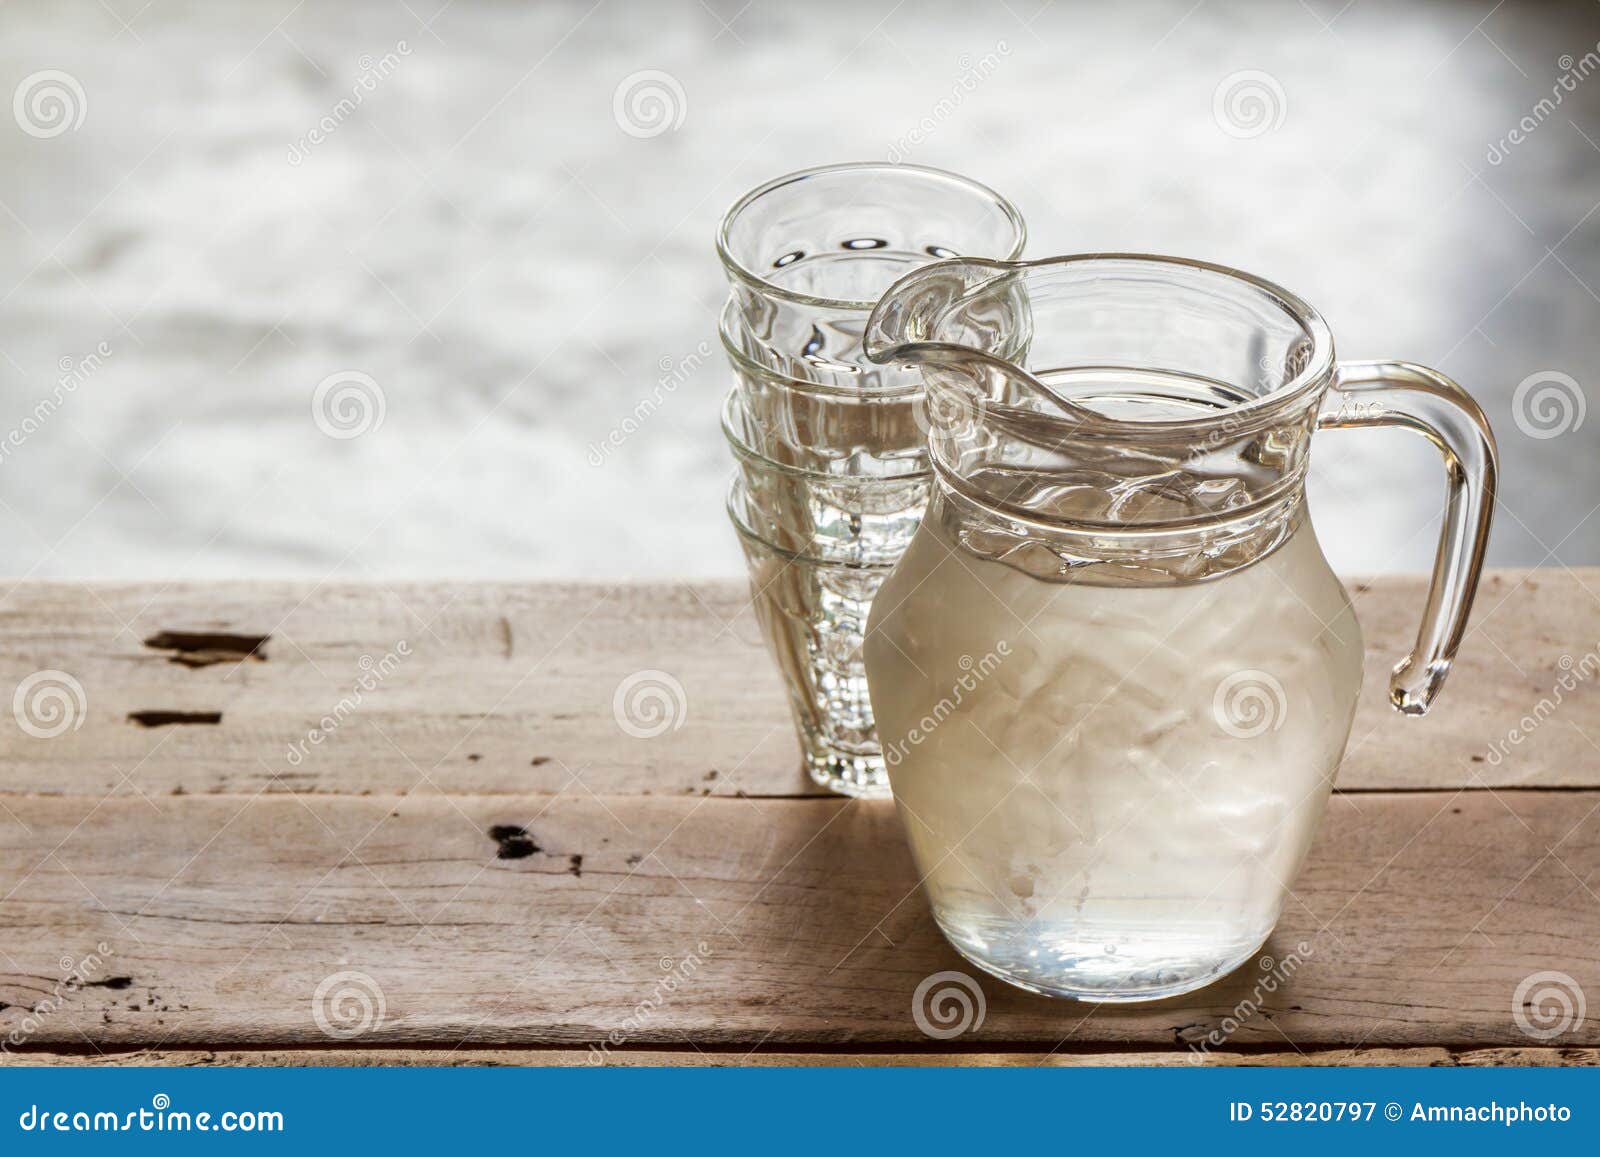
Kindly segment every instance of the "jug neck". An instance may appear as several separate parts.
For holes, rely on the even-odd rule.
[[[1293,396],[1266,407],[1234,404],[1226,384],[1166,370],[1092,366],[1055,369],[1040,377],[1001,359],[952,353],[926,365],[929,460],[950,489],[1003,516],[1099,541],[1230,541],[1243,527],[1274,523],[1300,502],[1320,401],[1332,378],[1313,379]]]
[[[1183,585],[1220,578],[1265,559],[1292,538],[1306,518],[1303,477],[1274,498],[1245,510],[1168,524],[1115,525],[1033,517],[991,503],[967,486],[962,478],[936,466],[934,491],[925,519],[942,540],[978,558],[998,562],[1044,581],[1123,586]]]

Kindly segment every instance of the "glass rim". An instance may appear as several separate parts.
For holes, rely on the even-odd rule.
[[[720,413],[722,432],[736,458],[745,462],[750,462],[787,476],[815,481],[873,487],[932,479],[933,471],[932,463],[927,463],[920,469],[899,474],[876,476],[841,474],[778,462],[749,444],[734,430],[731,415],[733,408],[741,404],[739,390],[736,385],[724,398]]]
[[[734,365],[736,371],[767,379],[792,392],[836,397],[851,397],[861,400],[895,400],[925,393],[925,383],[919,381],[907,384],[875,386],[865,384],[854,375],[836,374],[839,382],[817,381],[798,377],[760,362],[740,346],[736,336],[740,327],[740,305],[731,294],[725,303],[719,319],[719,335],[726,355]]]
[[[1233,267],[1198,259],[1127,251],[1062,255],[1026,261],[1004,261],[981,258],[954,258],[924,266],[905,275],[886,290],[867,325],[863,346],[869,360],[881,364],[915,362],[917,351],[956,351],[1025,376],[1047,397],[1055,393],[1028,370],[990,354],[953,343],[921,341],[886,346],[882,342],[882,302],[910,288],[918,278],[936,275],[959,266],[994,269],[996,279],[1008,274],[1026,277],[1027,273],[1077,265],[1115,265],[1176,270],[1184,274],[1212,275],[1254,290],[1297,324],[1312,347],[1304,367],[1286,382],[1255,398],[1201,417],[1152,421],[1119,419],[1079,408],[1095,426],[1155,433],[1202,431],[1221,423],[1234,424],[1269,415],[1327,387],[1336,365],[1331,329],[1312,305],[1277,283]]]
[[[959,174],[929,166],[881,161],[862,161],[828,164],[794,171],[772,179],[748,191],[734,202],[724,214],[717,228],[716,249],[720,260],[729,274],[766,295],[802,305],[870,313],[877,302],[824,297],[799,292],[775,284],[733,257],[730,242],[731,229],[739,216],[759,199],[788,185],[808,179],[835,174],[877,172],[915,175],[958,184],[991,200],[1015,231],[1015,240],[1004,260],[1012,261],[1019,257],[1026,243],[1026,225],[1020,213],[1011,202],[989,186]]]
[[[730,480],[725,501],[726,512],[737,533],[742,537],[783,558],[790,563],[796,562],[842,569],[867,571],[892,569],[897,562],[867,562],[826,557],[822,555],[779,545],[752,527],[742,513],[743,509],[755,507],[755,500],[742,476],[735,474]]]

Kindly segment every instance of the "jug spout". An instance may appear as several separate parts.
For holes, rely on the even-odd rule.
[[[984,415],[992,405],[1041,410],[1072,425],[1094,421],[1095,416],[1025,369],[1034,332],[1034,318],[1025,283],[1034,263],[956,257],[928,265],[898,280],[879,300],[868,322],[862,346],[873,363],[921,369],[930,393],[929,404],[960,414]]]
[[[1017,263],[980,259],[954,258],[927,265],[900,279],[882,295],[871,315],[864,338],[864,348],[870,360],[882,364],[924,364],[943,347],[948,352],[1001,354],[1026,341],[1025,333],[1017,333],[1026,313],[1003,308],[1011,302],[996,301],[995,283],[1016,278]]]

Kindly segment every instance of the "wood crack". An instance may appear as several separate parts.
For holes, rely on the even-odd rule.
[[[144,644],[148,649],[169,651],[168,662],[195,669],[221,663],[235,663],[246,660],[266,662],[265,646],[271,636],[213,632],[185,631],[162,631],[145,638]]]
[[[128,721],[147,728],[170,726],[203,725],[213,725],[220,724],[223,717],[222,712],[216,711],[142,710],[129,712],[127,716]]]

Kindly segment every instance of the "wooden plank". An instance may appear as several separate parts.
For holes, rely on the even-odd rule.
[[[802,772],[779,684],[736,581],[690,584],[147,585],[24,583],[0,600],[0,690],[13,689],[38,671],[66,671],[82,686],[86,706],[76,727],[47,740],[10,726],[0,728],[8,791],[95,796],[274,792],[401,793],[424,789],[483,794],[585,789],[603,794],[754,795],[817,794]],[[1352,585],[1368,640],[1366,684],[1340,781],[1343,789],[1446,788],[1464,785],[1600,786],[1600,682],[1581,660],[1600,645],[1600,570],[1494,573],[1484,584],[1473,629],[1439,707],[1427,720],[1401,719],[1385,703],[1387,669],[1408,647],[1423,600],[1422,578],[1390,578]],[[650,739],[624,733],[612,713],[617,688],[630,674],[665,670],[684,691],[678,726]],[[1589,673],[1520,740],[1507,738],[1556,689],[1565,655]],[[331,714],[340,721],[316,744],[307,738]]]
[[[0,1054],[0,1067],[90,1066],[95,1067],[170,1066],[193,1067],[326,1067],[423,1066],[478,1067],[536,1066],[575,1067],[595,1064],[591,1052],[567,1049],[390,1049],[207,1050],[137,1049],[123,1051],[35,1052]],[[603,1064],[613,1067],[924,1067],[958,1065],[965,1067],[1170,1067],[1189,1064],[1192,1054],[1173,1051],[1032,1052],[984,1053],[937,1051],[915,1053],[626,1050],[607,1054]],[[1398,1049],[1352,1049],[1209,1054],[1200,1062],[1209,1067],[1363,1066],[1460,1067],[1542,1066],[1547,1067],[1588,1067],[1600,1064],[1600,1050],[1525,1048],[1459,1050],[1434,1047]]]
[[[561,790],[580,783],[601,792],[655,794],[813,793],[801,769],[777,675],[766,658],[741,585],[535,584],[312,586],[308,584],[233,584],[161,587],[25,583],[0,604],[0,687],[9,689],[40,668],[67,671],[83,686],[87,709],[81,726],[46,741],[9,727],[0,732],[10,791],[96,795],[136,789],[150,794],[277,791],[398,794],[434,788],[482,794]],[[615,721],[612,701],[623,679],[648,669],[665,669],[684,690],[680,726],[651,739],[629,735]],[[141,726],[129,716],[148,711],[221,714],[219,724]],[[265,641],[248,655],[205,645],[217,635]]]
[[[912,1015],[913,992],[933,972],[968,968],[939,938],[918,891],[890,804],[853,801],[599,797],[577,788],[557,797],[354,797],[10,798],[0,824],[1,1030],[34,1047],[352,1044],[336,1033],[361,1021],[361,996],[371,1008],[359,1044],[705,1046],[926,1048]],[[1263,994],[1253,966],[1198,994],[1147,1006],[1098,1008],[1030,996],[985,979],[986,1017],[961,1043],[980,1052],[1120,1045],[1183,1051],[1236,1017],[1229,1048],[1600,1046],[1600,1021],[1592,1017],[1554,1039],[1533,1041],[1514,1021],[1513,996],[1526,976],[1555,966],[1600,995],[1600,907],[1591,886],[1600,863],[1600,791],[1473,792],[1338,796],[1267,953],[1299,964],[1277,991]],[[53,997],[64,971],[92,952],[103,957],[88,985]]]

